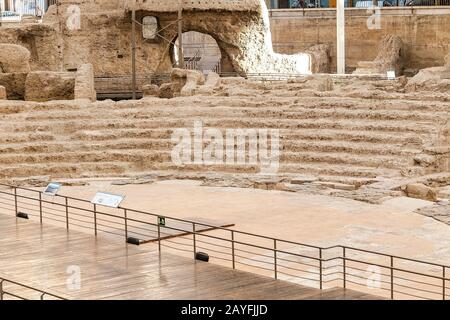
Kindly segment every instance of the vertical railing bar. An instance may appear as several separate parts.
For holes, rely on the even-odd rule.
[[[66,220],[66,229],[69,230],[69,212],[68,199],[69,198],[65,197],[65,204]]]
[[[443,296],[443,300],[446,300],[446,268],[447,267],[443,266],[443,270],[441,271],[443,271],[442,275],[443,279],[442,286],[443,284],[442,292]]]
[[[95,236],[97,236],[97,205],[95,204],[93,204],[94,208],[94,224]]]
[[[323,267],[322,263],[323,265],[322,256],[322,248],[320,248],[319,251],[319,263],[320,271],[319,278],[320,276],[319,282],[320,280],[319,285],[321,291],[323,288],[323,272],[322,267]]]
[[[346,279],[346,247],[343,247],[343,287],[345,290],[347,286]]]
[[[392,256],[390,256],[390,262],[391,278],[391,300],[395,299],[394,298],[394,257]]]
[[[43,222],[43,212],[42,197],[42,193],[39,192],[39,204],[40,220],[40,224],[44,223]]]
[[[193,230],[193,245],[194,259],[196,259],[196,223],[193,222],[192,224]]]
[[[124,220],[125,236],[125,240],[127,243],[128,239],[128,224],[127,209],[124,209]]]
[[[235,241],[234,230],[231,230],[232,253],[232,268],[235,269]]]
[[[158,246],[159,254],[161,254],[161,226],[159,222],[159,220],[157,224],[158,236]]]
[[[15,186],[14,190],[15,204],[15,214],[17,217],[18,211],[18,198],[17,193],[17,189]]]
[[[277,241],[276,239],[272,239],[275,241],[273,242],[274,248],[274,273],[275,279],[278,279],[278,273],[277,256]]]

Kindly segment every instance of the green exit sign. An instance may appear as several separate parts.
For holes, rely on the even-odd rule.
[[[167,225],[166,224],[166,221],[164,217],[158,217],[158,225],[163,226]]]

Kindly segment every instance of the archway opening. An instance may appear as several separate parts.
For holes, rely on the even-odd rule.
[[[183,45],[182,52],[183,52],[185,68],[200,71],[203,73],[207,73],[211,71],[221,74],[224,70],[228,73],[229,67],[228,57],[223,53],[215,39],[211,36],[207,34],[194,31],[190,31],[182,34],[183,39],[182,40]],[[177,38],[171,52],[172,62],[174,66],[178,65],[179,59],[180,59],[178,49],[179,40]]]

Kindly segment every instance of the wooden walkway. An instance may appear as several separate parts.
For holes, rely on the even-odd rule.
[[[372,299],[377,298],[361,293],[340,289],[323,291],[224,267],[197,261],[163,252],[160,257],[155,244],[139,246],[129,245],[117,238],[105,236],[98,237],[49,225],[41,225],[34,222],[0,214],[0,277],[9,278],[70,299],[263,299]],[[66,284],[70,276],[71,265],[81,269],[81,287],[77,289],[69,289]]]

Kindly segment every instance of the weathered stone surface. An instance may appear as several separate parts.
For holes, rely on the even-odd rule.
[[[331,62],[330,53],[330,49],[331,51],[330,45],[326,44],[320,44],[311,47],[304,52],[311,56],[311,73],[330,73],[330,60]]]
[[[0,73],[0,85],[6,87],[7,98],[10,100],[23,100],[25,95],[25,83],[28,73]]]
[[[74,92],[74,99],[87,99],[91,101],[96,101],[96,95],[94,79],[94,73],[92,64],[82,64],[78,69],[76,74]]]
[[[183,96],[191,96],[195,94],[198,87],[204,84],[205,84],[205,79],[204,75],[200,72],[195,70],[187,70],[186,77],[186,82],[182,89],[181,88],[180,95]]]
[[[447,75],[450,74],[450,48],[448,54],[445,59],[445,65],[441,67],[433,67],[420,70],[419,73],[409,80],[405,87],[406,92],[423,91],[427,91],[446,92],[450,91],[450,79],[447,78]]]
[[[172,87],[172,83],[164,83],[166,84],[162,84],[160,87],[159,97],[162,98],[170,99],[174,97],[174,93]]]
[[[29,50],[22,46],[13,44],[0,43],[0,73],[26,73],[30,71],[30,67],[29,62],[31,54]]]
[[[70,100],[74,99],[75,73],[63,72],[34,71],[29,73],[26,79],[25,88],[25,100],[32,101],[66,100]]]
[[[4,86],[0,86],[0,100],[4,100],[7,99],[6,88]]]
[[[378,50],[378,54],[376,58],[372,61],[360,61],[358,64],[358,68],[352,73],[357,74],[385,74],[389,71],[395,71],[396,76],[402,75],[403,69],[403,43],[400,37],[393,35],[386,35],[381,41]]]
[[[406,186],[405,191],[408,197],[416,198],[429,201],[437,201],[438,199],[436,190],[427,186],[423,184],[418,183],[416,184],[410,184]]]
[[[160,93],[160,89],[157,85],[153,84],[148,84],[150,85],[144,85],[142,88],[143,96],[145,97],[154,96],[158,97]]]
[[[221,79],[219,75],[217,73],[210,71],[208,74],[206,79],[205,84],[197,88],[196,93],[201,94],[211,94],[214,90],[214,88],[218,87],[221,83]]]

